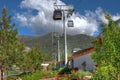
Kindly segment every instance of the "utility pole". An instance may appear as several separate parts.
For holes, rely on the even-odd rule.
[[[66,13],[68,18],[69,15],[69,18],[72,14],[74,10],[72,5],[72,8],[71,6],[63,5],[57,5],[55,2],[54,6],[55,5],[57,9],[56,10],[58,9],[59,10],[62,12],[62,18],[63,22],[64,36],[64,47],[65,61],[65,67],[67,64],[68,59],[67,61],[68,54],[67,51],[67,42],[66,29],[65,23],[66,19]],[[66,7],[67,7],[67,8],[66,9]]]
[[[59,63],[60,59],[60,37],[59,33],[54,32],[54,39],[57,46],[57,60]]]
[[[60,44],[59,37],[57,41],[58,43],[58,63],[60,60]]]
[[[63,12],[63,22],[64,34],[64,48],[65,60],[65,65],[67,65],[67,53],[68,55],[67,50],[67,39],[66,32],[65,19],[65,14],[64,10],[62,10]]]

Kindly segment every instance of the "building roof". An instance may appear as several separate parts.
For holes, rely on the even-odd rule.
[[[76,58],[80,56],[82,56],[90,53],[94,51],[94,47],[92,47],[82,50],[80,50],[76,52],[70,57],[67,59],[70,60]]]
[[[84,55],[89,54],[94,51],[94,47],[92,47],[82,50],[80,50],[76,52],[70,57],[68,58],[68,62],[69,61],[76,58]],[[61,61],[60,61],[55,64],[58,64],[65,62],[63,61],[65,60]]]

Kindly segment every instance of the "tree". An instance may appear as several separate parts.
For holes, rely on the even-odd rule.
[[[13,17],[9,16],[8,17],[7,10],[6,8],[3,8],[2,12],[2,16],[0,18],[0,68],[3,69],[5,67],[7,69],[13,66],[14,65],[18,66],[20,68],[25,70],[29,68],[32,69],[38,69],[40,67],[41,63],[42,62],[44,57],[43,58],[43,53],[41,52],[36,48],[32,48],[30,51],[26,52],[25,50],[25,46],[18,41],[18,30],[13,26],[15,26],[14,22],[12,25],[11,18]],[[2,78],[1,80],[3,80],[3,77]],[[3,74],[1,75],[3,76]],[[3,70],[2,71],[3,73]]]
[[[99,67],[95,70],[95,74],[94,75],[93,80],[119,80],[120,78],[120,26],[118,25],[112,20],[110,15],[108,14],[106,14],[106,19],[107,19],[109,23],[107,25],[102,22],[102,27],[103,31],[101,35],[100,36],[101,40],[102,38],[102,44],[96,43],[95,44],[95,51],[96,51],[92,56],[92,57],[94,60],[94,61],[98,63]]]
[[[11,23],[11,20],[12,16],[8,16],[7,11],[6,7],[5,9],[4,7],[2,11],[2,16],[0,18],[0,64],[1,68],[3,67],[8,68],[12,66],[13,64],[16,65],[18,64],[19,60],[20,57],[23,50],[24,50],[24,46],[18,42],[18,33],[17,28],[16,30],[14,26],[16,25],[13,23]]]
[[[27,69],[32,70],[36,70],[40,69],[41,64],[43,61],[44,57],[43,53],[38,50],[37,48],[33,47],[32,49],[27,52],[23,54],[22,64],[21,65],[22,69],[27,70]]]

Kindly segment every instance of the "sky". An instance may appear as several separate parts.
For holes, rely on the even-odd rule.
[[[68,19],[69,20],[73,20],[74,24],[74,27],[67,27],[67,25],[66,26],[67,32],[67,34],[74,35],[79,34],[83,34],[91,36],[97,36],[100,34],[101,30],[100,21],[102,21],[107,24],[109,23],[105,17],[105,12],[109,12],[110,13],[113,20],[115,21],[119,19],[120,19],[120,0],[0,0],[0,11],[2,11],[2,8],[5,7],[8,9],[8,15],[12,15],[12,22],[16,23],[16,26],[14,27],[18,28],[18,31],[19,35],[36,36],[40,36],[46,34],[50,32],[59,32],[61,35],[63,32],[63,25],[62,20],[58,21],[54,21],[52,18],[54,9],[55,9],[54,3],[61,5],[60,4],[68,6],[72,5],[74,7],[74,11],[71,17],[70,18],[66,18],[66,24],[67,24]],[[0,15],[1,17],[1,12]]]

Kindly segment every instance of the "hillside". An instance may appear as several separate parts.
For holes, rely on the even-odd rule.
[[[26,36],[20,35],[19,37],[19,41],[29,47],[31,47],[35,46],[39,48],[40,50],[45,52],[46,53],[51,53],[53,49],[54,52],[57,52],[57,44],[53,46],[52,43],[53,42],[52,39],[52,33],[50,33],[43,36],[39,36],[41,37],[37,36],[33,37],[34,36]],[[70,53],[71,54],[74,48],[76,48],[85,49],[90,47],[93,46],[91,42],[92,37],[86,35],[80,34],[81,35],[77,35],[71,36],[72,35],[67,35],[67,41],[68,49],[68,53]],[[62,54],[64,51],[64,38],[61,38],[60,41],[60,50]]]

